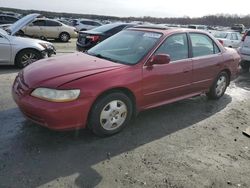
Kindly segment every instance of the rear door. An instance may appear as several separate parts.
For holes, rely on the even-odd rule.
[[[5,64],[10,62],[11,52],[11,45],[9,40],[4,36],[0,34],[0,64]]]
[[[61,23],[51,20],[46,20],[45,25],[43,28],[44,34],[45,37],[50,38],[58,38],[61,31],[62,25]]]
[[[192,82],[193,86],[192,88],[193,92],[198,92],[207,90],[211,85],[218,74],[220,69],[220,66],[223,66],[223,61],[224,61],[221,53],[217,45],[208,35],[200,33],[189,33],[190,40],[192,49],[193,71]]]
[[[169,101],[174,100],[187,95],[191,93],[192,71],[192,61],[189,57],[188,41],[186,33],[170,35],[155,53],[156,54],[168,54],[171,60],[169,64],[155,65],[151,67],[144,66],[143,71],[143,90],[146,108],[166,103]]]
[[[249,33],[247,33],[245,38],[243,44],[242,43],[241,53],[245,55],[250,55],[250,31],[247,32]]]
[[[238,37],[237,33],[231,33],[231,39],[230,37],[231,47],[234,48],[238,48],[240,44],[241,40],[242,39]]]

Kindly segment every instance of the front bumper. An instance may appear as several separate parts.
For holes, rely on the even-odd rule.
[[[47,55],[49,57],[51,57],[53,54],[56,55],[56,49],[53,47],[49,47],[51,48],[48,48],[43,51],[45,57]]]
[[[91,99],[87,98],[80,98],[77,100],[71,102],[59,103],[51,102],[39,99],[31,96],[32,89],[23,89],[22,84],[21,87],[17,77],[14,83],[12,90],[12,94],[13,98],[23,114],[26,117],[32,121],[42,126],[55,130],[69,130],[85,128],[86,127],[89,110],[91,107]]]

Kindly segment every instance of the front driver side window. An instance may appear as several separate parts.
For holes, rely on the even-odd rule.
[[[175,61],[185,59],[189,58],[188,57],[188,48],[187,35],[184,33],[180,34],[176,34],[169,37],[168,37],[158,49],[156,52],[156,54],[168,54],[170,57],[171,61]]]

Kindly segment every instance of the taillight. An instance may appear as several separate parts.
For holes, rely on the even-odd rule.
[[[90,36],[86,36],[86,38],[87,38],[93,41],[93,42],[97,42],[100,38],[101,37],[97,35],[94,35]]]
[[[243,43],[246,37],[248,32],[245,32],[245,33],[242,38]]]
[[[219,40],[221,39],[218,40],[223,46],[224,44],[223,40]]]

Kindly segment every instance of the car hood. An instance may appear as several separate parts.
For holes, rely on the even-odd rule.
[[[14,44],[19,43],[20,45],[20,43],[35,44],[46,43],[52,45],[52,43],[45,41],[37,39],[28,38],[26,37],[12,36],[12,43],[16,43]]]
[[[77,79],[97,74],[98,73],[104,72],[116,69],[123,67],[128,65],[119,64],[106,60],[102,59],[82,53],[75,53],[73,54],[56,57],[46,59],[35,62],[23,69],[20,74],[23,80],[27,87],[31,88],[44,87],[49,87],[54,88],[62,86],[64,84],[68,83]]]
[[[8,28],[8,32],[13,36],[14,35],[20,30],[27,25],[32,22],[39,16],[41,15],[39,14],[33,13],[35,14],[31,14],[27,15],[24,17],[20,19],[13,24]]]

